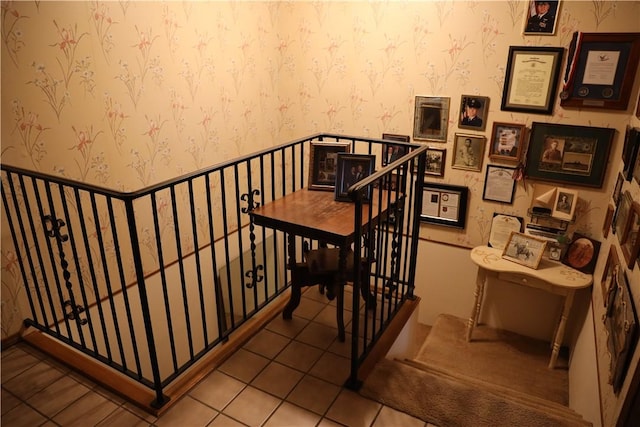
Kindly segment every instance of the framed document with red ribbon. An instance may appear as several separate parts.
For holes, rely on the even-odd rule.
[[[627,109],[640,57],[640,33],[588,33],[576,32],[570,45],[569,54],[562,90],[560,96],[562,107],[594,108],[622,110]]]

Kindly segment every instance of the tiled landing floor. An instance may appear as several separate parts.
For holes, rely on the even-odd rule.
[[[1,426],[5,427],[62,426],[177,426],[181,427],[222,426],[292,426],[417,427],[433,426],[341,387],[349,373],[348,345],[336,341],[335,306],[313,287],[305,293],[292,321],[285,322],[279,315],[222,365],[159,418],[151,416],[52,360],[26,344],[18,344],[2,352]],[[350,307],[350,294],[345,291],[345,307]],[[351,320],[350,313],[345,312],[345,323]]]

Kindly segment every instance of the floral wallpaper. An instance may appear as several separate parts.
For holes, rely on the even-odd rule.
[[[482,201],[484,171],[490,159],[485,155],[480,173],[450,168],[455,133],[468,133],[490,137],[493,121],[531,125],[532,121],[616,128],[617,132],[611,151],[607,175],[602,189],[580,189],[578,221],[571,227],[601,240],[601,226],[616,178],[625,126],[639,124],[630,107],[626,112],[561,108],[557,99],[551,116],[500,111],[500,106],[509,46],[568,46],[573,32],[638,32],[640,1],[561,1],[555,35],[523,35],[527,0],[483,1],[120,1],[2,1],[1,107],[2,163],[75,179],[123,191],[133,191],[176,176],[316,132],[332,132],[377,138],[383,133],[412,135],[415,96],[450,97],[447,143],[428,143],[448,151],[444,177],[433,181],[469,186],[471,196],[466,229],[460,232],[427,225],[420,231],[423,238],[470,247],[486,243],[494,211],[524,216],[536,184],[531,180],[519,181],[513,205]],[[4,226],[2,234],[2,338],[16,333],[26,310],[19,285],[16,254]],[[456,127],[462,94],[489,97],[486,131],[474,132]],[[632,275],[638,301],[638,274]]]

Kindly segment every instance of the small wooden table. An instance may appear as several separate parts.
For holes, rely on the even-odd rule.
[[[288,265],[291,272],[296,266],[296,258],[295,235],[318,240],[333,245],[339,248],[338,276],[342,285],[346,282],[347,273],[346,268],[351,245],[355,238],[355,203],[335,201],[335,197],[333,192],[309,190],[305,188],[289,194],[257,208],[249,212],[254,224],[282,231],[287,234],[289,255]],[[395,200],[396,192],[383,190],[384,194],[379,198],[379,189],[373,189],[371,200],[371,211],[373,215],[372,221],[386,214],[390,206]],[[343,298],[338,298],[337,305],[337,313],[339,328],[339,339],[344,342]],[[300,301],[300,290],[294,287],[286,311],[290,313],[296,308]],[[362,229],[366,228],[369,222],[369,204],[362,214]],[[343,285],[339,287],[339,292],[343,292]]]
[[[552,341],[553,347],[551,358],[548,367],[555,368],[556,363],[563,338],[567,321],[571,308],[576,290],[590,286],[593,280],[592,275],[583,273],[561,263],[542,259],[538,269],[533,269],[502,258],[502,250],[485,246],[477,246],[471,252],[471,260],[479,266],[476,280],[475,301],[467,327],[467,341],[471,340],[473,329],[478,323],[485,286],[488,277],[493,277],[499,280],[545,290],[550,293],[565,296],[563,310]]]

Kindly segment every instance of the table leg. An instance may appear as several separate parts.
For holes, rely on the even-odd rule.
[[[468,343],[471,339],[472,333],[474,328],[477,324],[479,319],[484,290],[487,274],[486,270],[482,268],[478,268],[476,280],[475,299],[473,307],[472,312],[468,321],[467,328],[466,340]]]
[[[345,342],[344,314],[344,287],[346,283],[347,275],[347,257],[349,252],[349,248],[345,246],[341,246],[339,251],[338,268],[338,280],[337,299],[336,313],[339,336],[338,337],[340,342]]]
[[[295,235],[290,233],[287,237],[288,239],[288,265],[292,276],[291,281],[291,293],[289,301],[283,310],[283,319],[292,319],[292,313],[297,308],[300,303],[301,295],[301,279],[302,271],[297,268],[296,257]]]
[[[551,358],[549,364],[547,368],[554,369],[556,364],[563,338],[567,321],[572,305],[575,292],[574,290],[570,290],[565,298],[563,310],[555,337],[554,336],[553,348]]]

